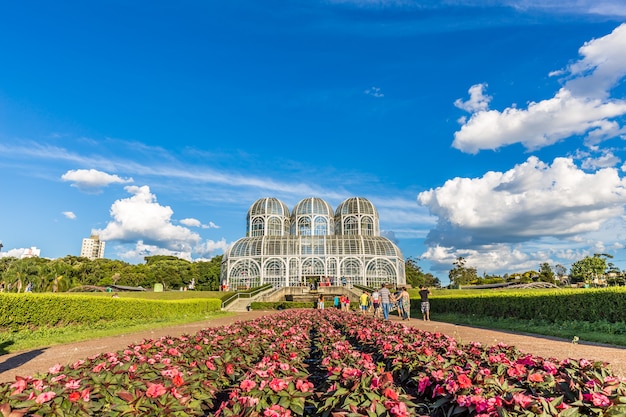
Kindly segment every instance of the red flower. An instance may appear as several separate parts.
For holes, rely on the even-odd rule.
[[[159,384],[147,383],[148,387],[147,391],[146,392],[146,396],[153,398],[159,397],[167,392],[166,388],[161,384]]]
[[[225,371],[227,375],[231,375],[234,374],[234,366],[230,363],[226,365],[225,370]]]
[[[528,380],[531,382],[543,382],[544,380],[543,375],[542,375],[538,373],[533,373],[528,375]]]
[[[74,391],[69,394],[69,401],[74,402],[78,401],[79,400],[81,396],[79,392],[78,391]]]
[[[390,388],[385,388],[384,392],[383,390],[383,395],[388,398],[395,401],[396,400],[398,400],[399,396],[397,392]]]
[[[172,379],[172,383],[177,387],[179,387],[183,385],[184,383],[184,381],[181,374],[176,374]]]
[[[472,386],[472,380],[464,374],[460,374],[458,377],[458,382],[460,389],[469,388]]]

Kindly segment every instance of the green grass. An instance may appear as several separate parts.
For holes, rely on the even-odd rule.
[[[156,319],[151,321],[142,321],[141,323],[120,321],[103,323],[95,325],[73,325],[61,327],[44,327],[30,330],[26,329],[14,332],[6,331],[0,332],[0,355],[16,352],[37,349],[50,346],[107,337],[159,328],[203,321],[213,318],[226,316],[234,313],[216,312],[209,315],[187,316],[171,320]]]
[[[432,320],[498,330],[505,330],[520,333],[533,334],[556,337],[571,341],[578,337],[579,342],[588,342],[605,344],[617,346],[626,346],[626,323],[593,322],[577,321],[571,321],[560,323],[553,323],[542,320],[526,320],[471,316],[452,314],[431,314]]]

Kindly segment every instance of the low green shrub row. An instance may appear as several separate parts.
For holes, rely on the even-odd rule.
[[[566,289],[498,291],[474,293],[470,291],[462,294],[458,292],[446,296],[445,291],[430,297],[431,313],[449,313],[492,317],[499,318],[509,318],[545,320],[551,322],[564,322],[570,320],[580,320],[592,322],[601,321],[612,323],[626,322],[626,287],[612,287],[597,289]],[[412,303],[419,307],[419,299],[415,299]]]
[[[252,310],[282,310],[286,309],[307,308],[317,308],[317,302],[302,302],[282,301],[277,302],[252,302],[250,306]],[[358,308],[358,302],[351,302],[350,307],[353,310]],[[326,302],[325,304],[325,308],[335,308],[332,303]]]
[[[166,301],[128,298],[122,298],[83,296],[66,296],[58,294],[0,294],[0,329],[18,330],[26,327],[30,328],[62,326],[76,324],[92,324],[103,322],[144,320],[176,318],[186,315],[198,315],[221,310],[221,301],[217,299],[204,299],[170,300]]]

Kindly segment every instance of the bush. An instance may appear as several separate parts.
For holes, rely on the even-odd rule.
[[[74,324],[93,324],[101,322],[128,321],[138,321],[152,319],[156,317],[165,319],[178,317],[189,314],[203,314],[221,310],[221,301],[217,299],[194,299],[169,301],[123,298],[99,297],[75,295],[69,296],[54,294],[0,294],[0,328],[15,330],[26,328],[50,327]]]
[[[576,318],[591,322],[604,321],[611,323],[618,323],[626,321],[626,309],[622,308],[626,300],[626,288],[620,287],[601,289],[571,289],[527,290],[504,291],[456,292],[448,295],[444,294],[438,294],[430,298],[431,312],[444,314],[449,313],[492,317],[499,318],[538,319],[553,322],[562,322]]]

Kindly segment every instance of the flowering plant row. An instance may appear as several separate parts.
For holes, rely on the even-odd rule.
[[[253,417],[330,416],[481,416],[626,416],[626,381],[611,374],[604,364],[580,360],[547,359],[523,353],[512,347],[501,345],[484,347],[476,343],[461,346],[453,338],[354,313],[328,310],[291,310],[250,321],[201,331],[194,335],[144,341],[120,351],[100,354],[66,366],[54,366],[46,374],[16,378],[16,382],[0,384],[0,413],[5,417],[57,415],[62,416],[249,416]]]

